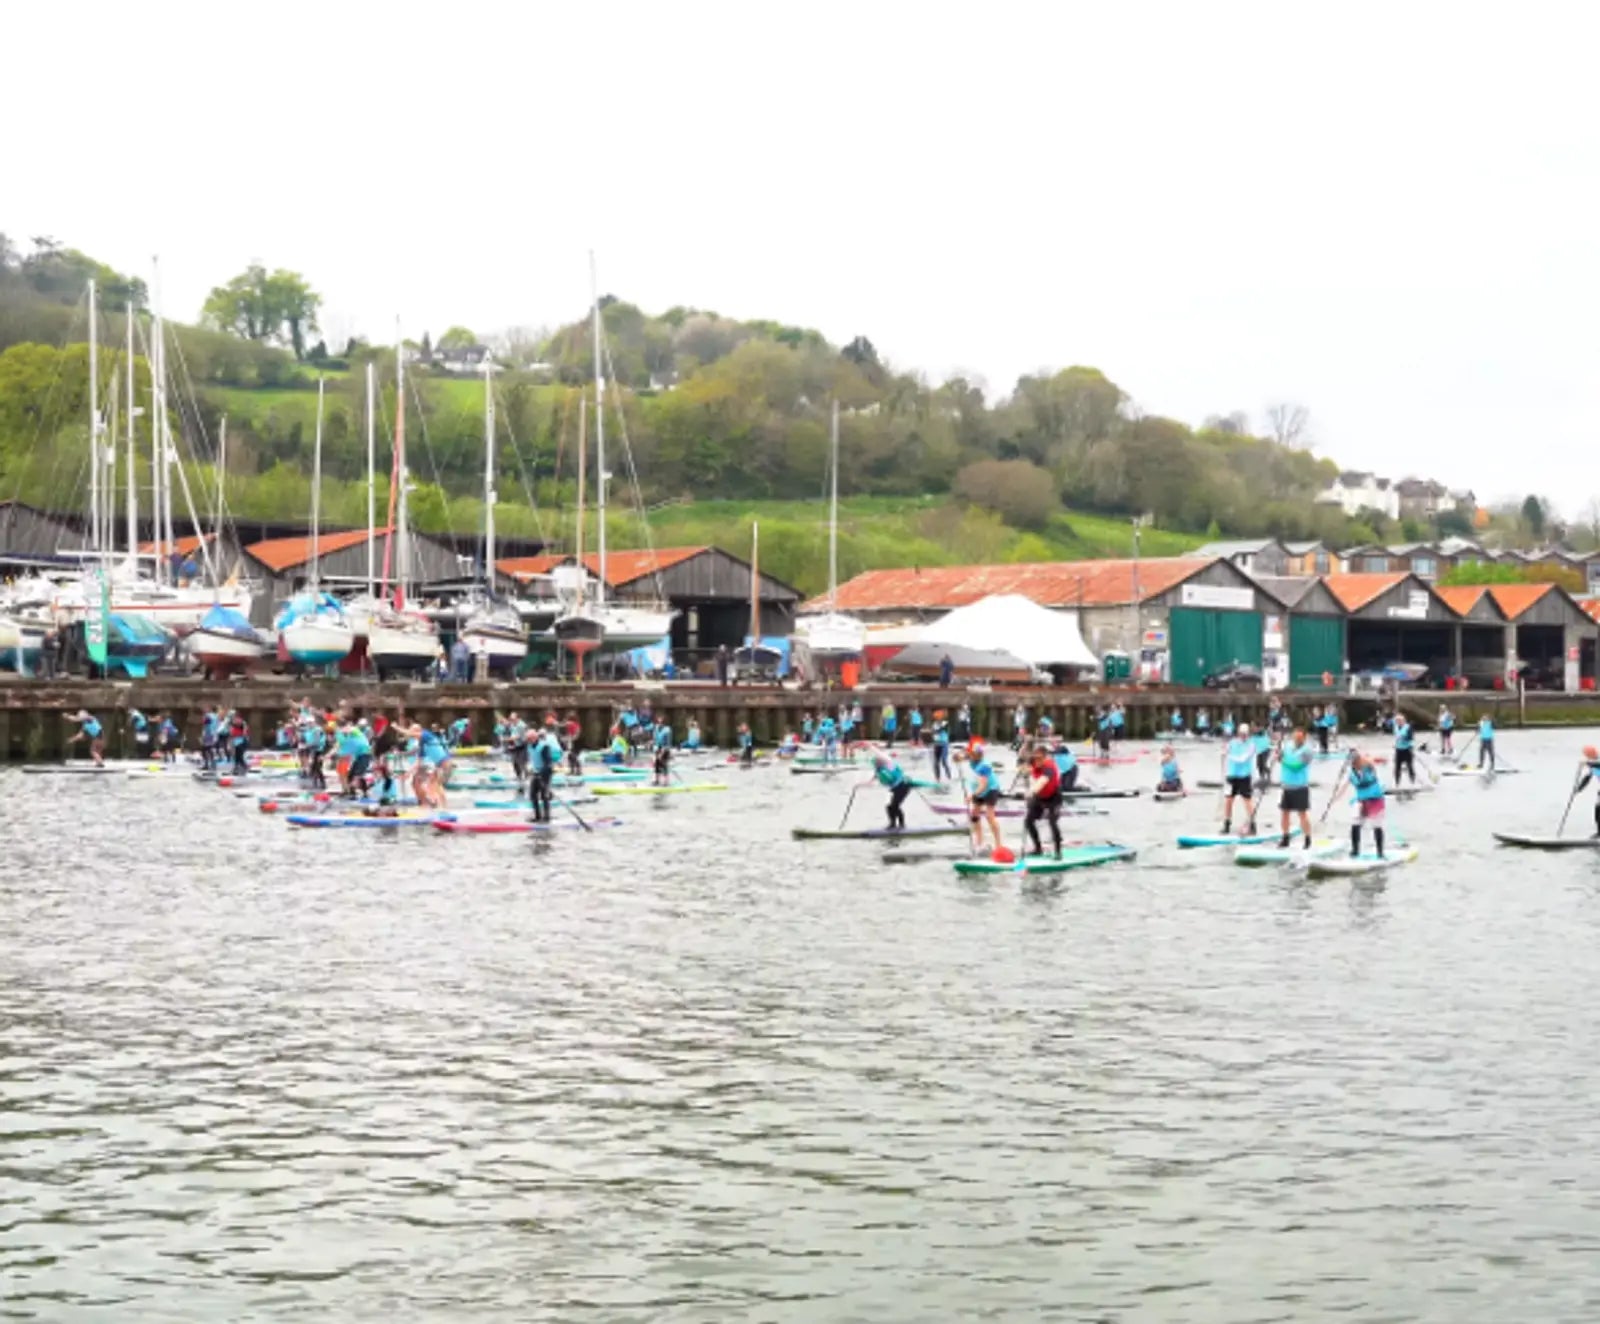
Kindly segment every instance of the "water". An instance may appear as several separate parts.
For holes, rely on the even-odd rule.
[[[1592,1321],[1600,1310],[1600,1156],[1592,1142],[1600,1079],[1600,859],[1499,851],[1490,828],[1554,831],[1582,736],[1506,734],[1504,753],[1531,771],[1487,786],[1459,779],[1389,814],[1424,857],[1384,882],[1312,883],[1160,844],[1213,824],[1214,799],[1121,805],[1070,830],[1148,846],[1139,863],[1050,880],[958,879],[944,862],[886,867],[867,843],[790,843],[790,824],[836,824],[846,786],[778,771],[731,775],[728,794],[611,801],[625,829],[558,840],[290,830],[241,801],[196,784],[5,775],[8,868],[0,885],[0,1318],[55,1320],[308,1320],[902,1321],[938,1319]],[[1590,830],[1593,791],[1580,798],[1568,830]],[[879,815],[881,792],[862,790],[855,817]],[[1152,760],[1107,780],[1145,781]]]

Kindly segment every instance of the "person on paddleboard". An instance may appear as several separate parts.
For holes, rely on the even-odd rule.
[[[1161,760],[1157,792],[1167,794],[1182,794],[1184,790],[1181,769],[1173,746],[1167,745],[1161,751]]]
[[[100,721],[86,710],[80,710],[76,715],[68,719],[79,724],[79,729],[70,739],[70,743],[75,743],[80,740],[88,740],[90,756],[96,766],[104,766],[104,746],[103,729]]]
[[[1416,785],[1414,734],[1412,726],[1405,715],[1397,711],[1393,718],[1393,732],[1394,748],[1393,771],[1394,786],[1399,787],[1403,775],[1409,773],[1411,784]]]
[[[1227,789],[1221,833],[1225,835],[1231,833],[1233,808],[1236,800],[1241,798],[1252,817],[1248,827],[1248,835],[1254,835],[1256,830],[1254,819],[1254,789],[1255,749],[1248,724],[1239,725],[1237,732],[1228,741],[1223,753],[1224,775]]]
[[[549,822],[551,818],[553,776],[564,758],[555,714],[548,714],[542,731],[533,740],[530,751],[529,796],[532,808],[532,817],[534,822]],[[664,723],[657,726],[657,740],[663,732],[667,735],[668,743],[666,758],[670,759],[670,730]],[[667,765],[657,745],[657,771],[663,776]]]
[[[903,831],[906,823],[902,805],[913,789],[911,779],[888,752],[880,750],[872,755],[872,776],[859,785],[869,785],[873,780],[889,790],[887,806],[888,829],[893,832]]]
[[[1052,753],[1060,782],[1060,791],[1063,795],[1078,789],[1079,765],[1075,754],[1067,741],[1063,738],[1058,738]]]
[[[156,719],[156,741],[158,754],[165,765],[175,763],[177,753],[181,750],[182,744],[181,731],[168,715],[159,713]]]
[[[686,751],[692,752],[700,750],[702,744],[701,731],[698,721],[691,717],[688,721],[685,738],[682,748]]]
[[[1363,826],[1372,827],[1376,854],[1379,859],[1384,858],[1385,795],[1381,777],[1375,765],[1358,751],[1351,754],[1349,778],[1355,797],[1352,803],[1354,816],[1351,831],[1351,857],[1361,855],[1361,839]]]
[[[1455,724],[1455,718],[1449,709],[1447,705],[1441,705],[1438,712],[1437,727],[1440,739],[1440,755],[1453,755],[1453,735]]]
[[[1270,783],[1270,774],[1273,746],[1272,735],[1265,726],[1253,734],[1253,746],[1255,754],[1257,779],[1263,787]]]
[[[1477,735],[1479,745],[1478,768],[1483,769],[1486,764],[1491,773],[1496,769],[1495,738],[1495,729],[1490,717],[1486,715],[1479,720]]]
[[[950,731],[943,710],[937,710],[934,715],[931,732],[932,762],[933,779],[937,782],[948,782],[952,775],[950,760]]]
[[[672,733],[668,722],[662,721],[656,724],[652,738],[653,746],[653,784],[666,785],[670,779],[670,763],[672,752]]]
[[[1324,720],[1324,711],[1321,706],[1317,706],[1312,709],[1312,727],[1316,735],[1319,751],[1324,754],[1329,753],[1329,732]]]
[[[739,750],[739,762],[742,767],[752,767],[755,760],[755,739],[747,723],[741,723],[738,728],[737,737],[737,746]]]
[[[244,776],[248,770],[249,729],[248,724],[242,715],[234,710],[229,713],[227,723],[227,740],[232,758],[232,770],[235,775]]]
[[[215,772],[216,762],[216,747],[219,739],[220,719],[214,706],[208,706],[203,715],[199,741],[203,769]]]
[[[326,790],[326,779],[324,769],[324,757],[327,745],[327,738],[324,730],[319,723],[296,733],[300,748],[306,751],[309,759],[303,774],[313,790]]]
[[[1574,797],[1586,787],[1593,780],[1600,778],[1600,750],[1591,744],[1583,748],[1583,775],[1573,791]],[[1594,838],[1600,839],[1600,796],[1597,796],[1594,812],[1595,826]]]
[[[834,717],[824,712],[817,726],[817,741],[821,746],[824,763],[832,763],[838,760],[839,738],[838,727]]]
[[[1313,840],[1309,816],[1310,804],[1310,774],[1312,754],[1304,729],[1296,727],[1278,754],[1279,765],[1281,829],[1279,848],[1285,849],[1289,847],[1291,816],[1298,813],[1304,848],[1309,849]]]
[[[1175,707],[1171,711],[1170,724],[1171,732],[1175,737],[1183,734],[1185,727],[1183,715],[1179,708]]]
[[[396,764],[401,743],[401,736],[398,727],[383,715],[378,715],[373,721],[373,757],[378,780],[379,806],[393,806],[396,796]]]
[[[1109,759],[1114,728],[1112,714],[1109,708],[1098,713],[1096,721],[1096,745],[1099,757],[1103,759]]]
[[[456,750],[469,742],[471,725],[469,717],[459,717],[451,722],[447,728],[446,739],[449,749]]]
[[[1122,704],[1118,703],[1112,705],[1110,716],[1111,720],[1111,731],[1113,740],[1119,742],[1125,738],[1126,730],[1126,713]]]
[[[1053,760],[1046,748],[1040,743],[1034,747],[1031,759],[1029,787],[1025,819],[1025,832],[1033,847],[1034,854],[1043,856],[1044,852],[1038,824],[1041,819],[1047,820],[1051,831],[1055,859],[1060,859],[1063,846],[1059,823],[1061,796],[1060,777]]]
[[[337,745],[343,779],[343,793],[346,799],[364,796],[370,785],[368,776],[371,762],[371,745],[367,734],[352,720],[347,722],[338,730]]]
[[[892,749],[894,745],[898,729],[898,717],[894,703],[886,703],[883,707],[880,714],[880,731],[885,744]]]
[[[582,727],[575,711],[569,711],[563,727],[563,742],[566,750],[569,775],[575,778],[582,776]]]
[[[963,775],[970,807],[969,815],[973,837],[973,850],[981,852],[983,845],[983,823],[988,824],[993,842],[993,848],[997,853],[1002,847],[999,824],[996,809],[1003,793],[1003,787],[981,741],[972,740],[964,753],[968,764]]]
[[[149,719],[139,709],[135,708],[130,711],[128,720],[134,736],[136,758],[146,758],[150,752],[151,735]]]
[[[1210,719],[1208,710],[1204,708],[1197,709],[1195,724],[1195,730],[1197,738],[1210,738]]]

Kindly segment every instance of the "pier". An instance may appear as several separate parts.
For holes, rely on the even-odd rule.
[[[971,732],[991,740],[1010,741],[1015,707],[1025,704],[1031,723],[1046,715],[1068,739],[1086,739],[1094,728],[1096,710],[1114,701],[1125,706],[1129,738],[1158,739],[1169,733],[1172,709],[1179,708],[1189,729],[1203,707],[1215,725],[1225,711],[1256,725],[1266,718],[1268,697],[1257,693],[1108,687],[1007,687],[867,686],[852,690],[796,689],[767,685],[724,687],[697,682],[584,685],[555,683],[459,684],[372,683],[349,679],[302,681],[273,678],[219,684],[185,678],[153,677],[142,681],[16,680],[0,686],[0,761],[49,761],[84,752],[68,743],[76,728],[66,718],[83,708],[104,723],[108,757],[132,757],[135,751],[127,716],[133,710],[171,716],[192,748],[206,708],[235,709],[249,722],[253,746],[267,745],[292,700],[307,698],[323,708],[387,714],[434,725],[469,716],[475,741],[486,740],[497,713],[515,712],[536,723],[548,712],[577,715],[588,749],[602,745],[618,712],[629,703],[670,721],[680,741],[691,718],[698,720],[705,744],[729,747],[741,723],[748,723],[758,742],[770,745],[800,727],[804,716],[847,702],[861,704],[867,732],[877,736],[882,707],[893,702],[901,714],[900,735],[908,734],[906,716],[915,704],[929,720],[941,708],[953,719],[964,703],[971,708]],[[1418,692],[1401,695],[1401,705],[1421,729],[1427,729],[1440,701],[1448,701],[1463,728],[1487,711],[1500,727],[1600,724],[1600,697],[1590,695]],[[1295,720],[1304,720],[1313,706],[1335,701],[1345,731],[1369,728],[1376,718],[1376,696],[1306,692],[1280,695]]]

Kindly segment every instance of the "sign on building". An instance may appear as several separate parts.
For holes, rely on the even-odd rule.
[[[1254,589],[1239,587],[1227,587],[1193,584],[1183,584],[1180,590],[1180,605],[1187,607],[1249,611],[1255,607]]]

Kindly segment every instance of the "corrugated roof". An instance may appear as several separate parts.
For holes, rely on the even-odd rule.
[[[1057,607],[1126,605],[1133,601],[1136,576],[1140,602],[1162,594],[1215,564],[1216,560],[1190,557],[1116,560],[888,569],[867,571],[839,586],[832,608],[845,612],[894,609],[945,610],[972,603],[994,594],[1019,594],[1041,605]],[[825,595],[801,605],[800,612],[830,609]]]
[[[1578,606],[1592,619],[1600,623],[1600,598],[1589,597],[1577,599]]]
[[[613,588],[625,587],[713,549],[707,545],[649,550],[618,550],[608,552],[606,584]],[[496,568],[500,573],[516,578],[549,574],[556,566],[574,564],[575,558],[569,554],[546,554],[536,556],[496,560]],[[599,553],[591,553],[584,556],[584,565],[592,576],[599,577]]]
[[[1330,574],[1322,577],[1323,582],[1347,613],[1357,611],[1411,576],[1404,572],[1385,573],[1354,573]]]
[[[202,541],[209,543],[214,539],[214,533],[204,535],[192,535],[174,539],[169,546],[172,554],[185,555],[198,551]],[[138,550],[140,555],[151,556],[158,554],[161,544],[154,540],[140,543]]]
[[[244,549],[251,557],[277,573],[308,563],[311,557],[311,540],[308,535],[264,540],[250,545]],[[366,529],[321,534],[319,538],[319,555],[329,555],[366,542],[368,538]],[[385,537],[392,531],[387,528],[375,530],[374,537]]]
[[[1275,544],[1274,538],[1248,540],[1226,540],[1207,543],[1196,549],[1196,555],[1202,557],[1216,557],[1223,558],[1241,554],[1256,554]]]
[[[1556,590],[1556,585],[1549,583],[1536,584],[1498,584],[1489,586],[1488,590],[1497,605],[1509,620],[1515,620],[1551,592]]]
[[[1275,576],[1259,574],[1252,574],[1252,578],[1267,592],[1286,607],[1294,607],[1311,591],[1318,581],[1313,576]]]

